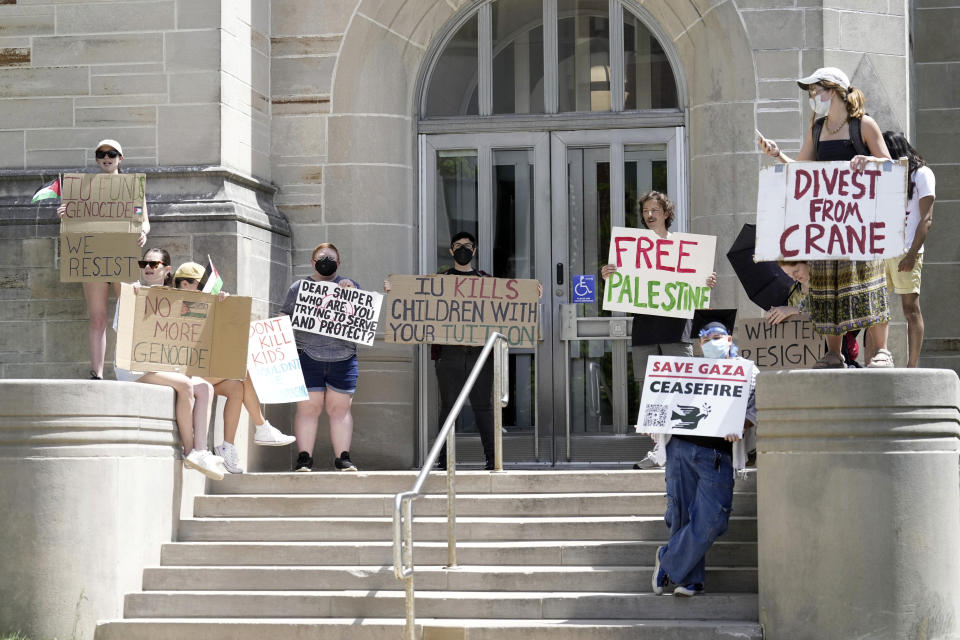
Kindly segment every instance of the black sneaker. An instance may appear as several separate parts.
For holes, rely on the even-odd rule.
[[[493,460],[486,460],[484,467],[484,470],[494,470],[495,468],[495,464]]]
[[[89,371],[90,375],[90,379],[93,380],[100,380],[104,379],[102,377],[97,375],[95,371],[91,370]]]
[[[341,471],[357,471],[357,468],[350,459],[349,452],[345,451],[337,458],[335,458],[334,465],[336,470]]]
[[[297,461],[294,467],[294,471],[304,472],[308,472],[312,471],[313,459],[306,451],[300,451]]]

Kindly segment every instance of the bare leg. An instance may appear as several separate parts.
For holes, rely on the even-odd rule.
[[[903,312],[907,322],[909,352],[908,367],[917,367],[922,345],[925,328],[919,301],[919,294],[915,293],[901,294],[901,300]]]
[[[177,425],[185,456],[194,449],[194,422],[193,417],[195,405],[193,390],[193,386],[189,378],[182,374],[169,372],[151,372],[142,376],[138,381],[149,384],[172,387],[175,391]]]
[[[190,379],[193,386],[194,404],[193,420],[194,424],[194,445],[197,450],[208,450],[207,435],[210,420],[210,416],[214,395],[213,386],[202,378],[194,376]]]
[[[96,375],[102,378],[105,358],[106,345],[107,308],[110,288],[109,283],[97,282],[83,282],[82,286],[89,316],[88,335],[90,359],[92,369]]]
[[[341,393],[328,389],[325,404],[330,423],[330,435],[335,458],[345,451],[349,451],[352,439],[353,421],[351,409],[353,395]]]
[[[305,451],[312,456],[316,437],[318,417],[323,413],[325,391],[309,391],[309,400],[297,402],[297,408],[294,420],[294,432],[297,442],[298,451]]]
[[[866,346],[867,344],[867,353],[864,360],[869,363],[878,350],[883,349],[887,349],[888,333],[888,323],[873,325],[867,328],[865,333],[867,337]]]
[[[252,382],[248,374],[243,381],[243,404],[255,426],[260,426],[266,421],[262,413],[260,402],[255,390]]]
[[[224,379],[214,382],[215,378],[206,380],[212,383],[216,395],[224,396],[226,400],[223,412],[224,430],[224,441],[234,445],[234,443],[243,404],[244,392],[243,384],[240,380]]]
[[[828,350],[834,352],[838,354],[841,353],[843,336],[841,335],[824,335],[825,339],[827,343]]]

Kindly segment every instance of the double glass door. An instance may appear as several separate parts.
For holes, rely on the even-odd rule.
[[[632,432],[640,402],[630,363],[630,317],[601,310],[600,266],[605,265],[612,226],[640,226],[636,197],[652,188],[669,193],[684,213],[681,151],[682,128],[561,132],[421,135],[421,271],[430,273],[452,263],[448,248],[451,235],[466,230],[478,237],[478,266],[496,277],[537,279],[543,286],[540,313],[542,341],[536,349],[510,349],[510,403],[504,411],[504,462],[529,465],[628,464],[641,458],[651,441]],[[420,451],[425,453],[437,430],[438,410],[435,376],[427,348],[421,350]],[[466,462],[483,460],[471,411],[465,407],[457,426],[459,456]],[[595,302],[573,303],[573,285],[579,275],[594,275]],[[679,216],[673,228],[683,230],[686,221]]]

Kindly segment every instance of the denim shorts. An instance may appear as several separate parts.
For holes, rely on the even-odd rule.
[[[339,393],[351,395],[355,392],[358,376],[358,363],[356,355],[341,361],[317,361],[308,356],[304,351],[299,351],[299,357],[306,386],[308,391],[324,391],[328,388]]]

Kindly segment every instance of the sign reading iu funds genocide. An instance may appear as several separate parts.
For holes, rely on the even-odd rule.
[[[192,375],[243,380],[246,374],[251,297],[231,296],[220,301],[217,296],[194,291],[172,289],[165,287],[141,287],[136,292],[131,284],[123,283],[118,303],[117,366],[139,372],[169,371]]]
[[[743,426],[753,371],[753,364],[744,359],[713,359],[659,356],[650,356],[648,361],[636,431],[642,433],[663,433],[718,437],[730,434],[742,435]]]
[[[695,310],[709,307],[710,288],[706,286],[707,277],[712,273],[716,240],[714,236],[674,233],[667,238],[660,238],[654,231],[625,227],[613,227],[608,259],[618,269],[605,282],[603,305],[604,310],[673,317],[692,318]]]
[[[783,258],[788,260],[829,259],[870,260],[900,256],[904,253],[905,238],[903,216],[906,205],[906,186],[907,166],[905,160],[900,162],[868,163],[865,172],[854,173],[847,162],[797,162],[775,165],[760,171],[757,212],[757,241],[755,260],[762,261]]]
[[[333,282],[317,281],[310,278],[302,280],[294,306],[291,324],[296,329],[371,346],[374,341],[383,296],[376,292],[370,292],[351,287],[342,287]]]
[[[760,370],[810,369],[825,353],[825,339],[815,331],[813,324],[806,316],[794,316],[774,326],[760,318],[737,319],[733,334],[741,357],[751,360]]]
[[[390,275],[391,290],[388,296],[387,313],[386,341],[397,343],[420,343],[479,346],[484,344],[491,332],[499,332],[506,337],[511,347],[534,348],[539,338],[539,289],[537,280],[525,279],[510,279],[436,274],[423,276],[405,275]]]
[[[139,275],[138,264],[141,250],[138,244],[145,204],[145,174],[100,174],[64,174],[61,188],[61,201],[66,210],[61,219],[60,248],[60,279],[64,282],[103,281],[127,281],[136,279]]]
[[[260,401],[266,404],[298,402],[309,398],[305,384],[290,318],[284,314],[275,318],[251,321],[250,326],[247,363],[247,370]]]

